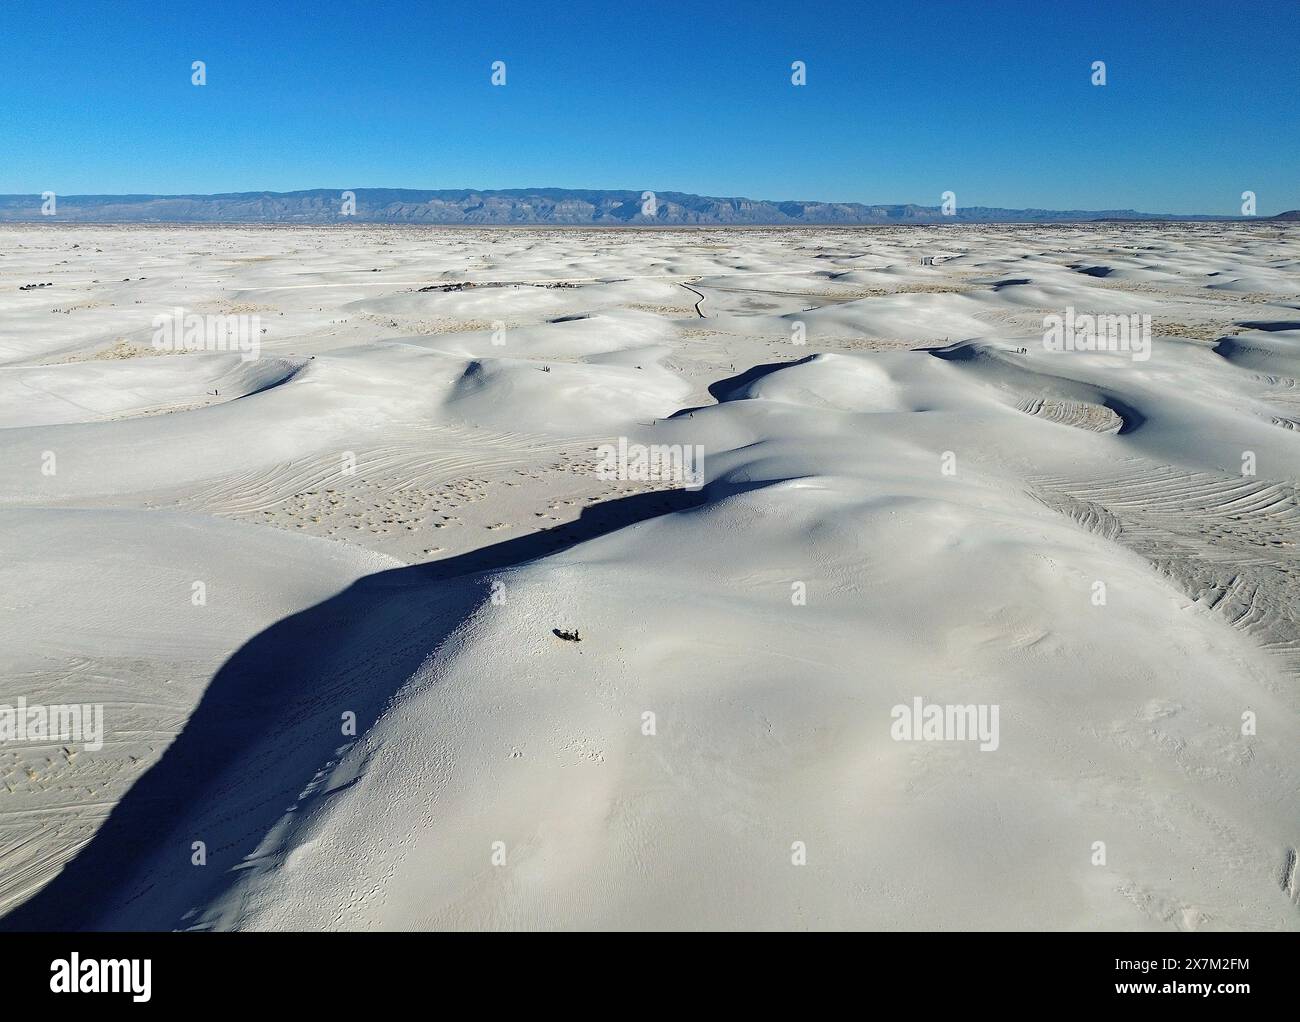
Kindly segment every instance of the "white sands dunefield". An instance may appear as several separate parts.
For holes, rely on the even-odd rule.
[[[0,267],[0,927],[146,929],[611,928],[1300,929],[1300,505],[1300,232],[1286,223],[662,230],[5,226]]]

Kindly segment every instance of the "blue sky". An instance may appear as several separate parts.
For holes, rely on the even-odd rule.
[[[1256,191],[1261,215],[1300,207],[1300,2],[1072,2],[791,2],[533,3],[186,0],[8,0],[0,14],[0,193],[168,193],[363,187],[478,188],[545,186],[671,190],[759,198],[939,204],[942,191],[953,190],[959,204],[1239,214],[1241,192]],[[789,84],[793,60],[806,61],[808,85]],[[191,85],[191,61],[206,61],[207,85]],[[1090,84],[1092,61],[1106,61],[1107,85]],[[494,60],[506,61],[507,85],[489,84]]]

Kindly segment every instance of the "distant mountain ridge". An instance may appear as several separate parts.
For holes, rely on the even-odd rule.
[[[194,223],[325,224],[349,222],[444,225],[589,225],[594,226],[914,224],[945,223],[1014,223],[1147,220],[1209,221],[1213,220],[1292,219],[1294,212],[1270,218],[1169,215],[1125,210],[1053,210],[958,206],[954,215],[943,215],[939,206],[755,200],[741,197],[719,198],[672,191],[655,192],[652,205],[638,191],[554,188],[421,190],[380,188],[357,188],[349,190],[319,189],[285,192],[251,192],[202,195],[57,195],[54,216],[42,215],[41,195],[0,195],[0,222],[57,221],[116,223]],[[344,214],[345,195],[353,196],[355,213]]]

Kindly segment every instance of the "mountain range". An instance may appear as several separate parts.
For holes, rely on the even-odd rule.
[[[55,220],[80,222],[325,224],[353,222],[442,225],[664,225],[898,225],[940,223],[1013,223],[1150,220],[1300,220],[1300,210],[1263,218],[1155,214],[1128,210],[1059,210],[958,206],[953,214],[945,216],[939,206],[808,201],[776,201],[712,197],[672,191],[656,192],[651,205],[645,191],[536,188],[493,190],[430,190],[358,188],[268,192],[173,195],[140,194],[56,196],[53,214],[43,214],[41,195],[0,195],[0,222]],[[352,199],[351,211],[344,212],[348,196]]]

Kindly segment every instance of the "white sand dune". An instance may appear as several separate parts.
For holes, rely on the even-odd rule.
[[[47,366],[0,368],[0,429],[76,422],[88,422],[180,411],[239,398],[283,384],[304,367],[303,360],[275,359],[244,360],[237,354],[197,354],[183,363],[173,358],[133,358],[108,376],[97,366],[86,361]]]
[[[104,704],[105,745],[0,741],[0,926],[20,928],[497,928],[1300,929],[1300,553],[1300,234],[1273,225],[1100,225],[1085,227],[631,231],[17,227],[0,250],[0,370],[1,702]],[[149,352],[149,318],[177,306],[204,314],[256,314],[265,328],[260,357]],[[1044,316],[1152,316],[1149,359],[1124,351],[1046,351]],[[996,742],[897,740],[894,708],[924,703],[998,708]],[[600,472],[603,444],[701,449],[705,485]]]

